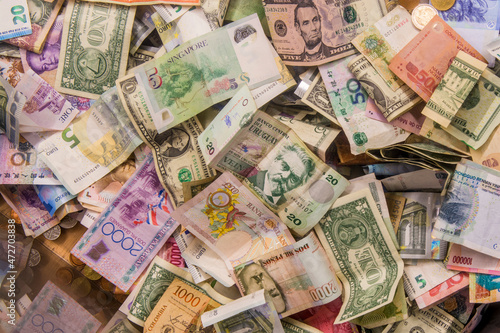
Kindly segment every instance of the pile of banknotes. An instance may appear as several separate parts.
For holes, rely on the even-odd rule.
[[[2,0],[0,19],[0,332],[23,332],[293,333],[446,333],[500,331],[500,324],[491,321],[500,311],[489,304],[500,301],[500,0]]]

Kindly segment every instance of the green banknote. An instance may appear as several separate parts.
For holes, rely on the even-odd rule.
[[[343,285],[344,302],[335,323],[342,323],[367,314],[392,302],[399,282],[403,273],[403,263],[391,239],[371,194],[367,188],[338,199],[332,208],[328,211],[315,228],[315,230],[334,266],[335,270]]]
[[[144,96],[139,87],[135,76],[129,75],[117,81],[117,88],[126,111],[141,138],[151,149],[155,158],[155,165],[160,180],[167,191],[174,207],[178,207],[184,202],[183,187],[182,183],[208,178],[216,175],[215,170],[209,168],[202,155],[197,140],[203,129],[197,118],[193,117],[162,133],[158,133],[153,122],[154,113],[150,112],[144,101]]]
[[[239,86],[246,82],[252,89],[277,80],[281,77],[270,44],[263,31],[256,13],[212,32],[193,39],[181,45],[158,59],[147,64],[136,72],[136,77],[144,96],[145,103],[152,112],[158,114],[153,118],[156,129],[161,133],[185,120],[190,118],[214,104],[220,102],[233,96]]]
[[[194,284],[190,274],[186,271],[175,266],[157,256],[151,263],[145,276],[137,287],[138,292],[133,302],[129,313],[127,317],[131,321],[139,325],[143,326],[147,318],[162,296],[165,291],[175,278],[179,279],[194,288],[209,296],[216,301],[223,304],[230,302],[231,300],[223,296],[210,287],[209,283],[202,283],[198,285]]]
[[[125,74],[136,7],[124,6],[105,3],[97,3],[75,0],[68,3],[65,14],[63,34],[61,42],[61,52],[56,79],[56,89],[60,92],[92,99],[96,99],[106,91],[114,86],[117,79]]]
[[[494,130],[500,122],[500,78],[487,68],[482,74],[478,81],[474,86],[448,127],[443,129],[450,134],[475,149],[480,148],[488,139]]]
[[[242,87],[198,138],[204,158],[211,166],[220,171],[229,171],[244,181],[250,188],[270,209],[274,211],[295,234],[302,236],[309,232],[349,184],[347,180],[312,153],[291,128],[266,113],[258,111],[248,87]]]
[[[436,89],[431,96],[425,108],[423,109],[422,114],[428,117],[444,127],[448,127],[453,118],[471,91],[485,69],[487,64],[460,50],[442,79]]]

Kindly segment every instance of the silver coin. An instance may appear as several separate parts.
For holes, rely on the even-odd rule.
[[[70,229],[74,227],[78,222],[76,219],[68,215],[64,217],[59,224],[60,227],[66,229]]]
[[[28,259],[28,265],[29,267],[33,267],[37,266],[40,262],[41,260],[41,256],[38,250],[37,250],[33,248],[30,251],[30,253]]]
[[[51,240],[56,240],[61,234],[61,227],[58,225],[57,225],[43,233],[43,235],[46,239]]]

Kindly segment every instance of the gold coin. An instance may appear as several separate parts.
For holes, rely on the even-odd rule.
[[[102,305],[107,305],[112,302],[114,298],[112,294],[108,292],[98,291],[96,296],[96,300]]]
[[[89,279],[93,281],[99,280],[102,276],[98,273],[93,270],[88,266],[85,266],[83,270],[82,269],[82,274]]]
[[[56,275],[56,279],[60,284],[65,286],[70,284],[73,280],[73,274],[71,270],[67,268],[61,268],[57,270]]]
[[[70,256],[69,259],[71,264],[75,266],[81,266],[85,265],[85,263],[76,257],[72,254],[70,252]]]
[[[441,11],[445,11],[449,9],[455,4],[455,0],[431,0],[431,4],[438,10]]]
[[[75,295],[78,298],[84,297],[90,294],[92,287],[88,279],[84,277],[77,277],[71,284],[71,290]]]
[[[115,289],[115,285],[110,282],[104,278],[100,280],[101,288],[106,291],[108,291],[114,293]]]
[[[421,0],[399,0],[398,3],[398,4],[402,6],[407,10],[410,12],[418,5],[419,5],[420,1]]]

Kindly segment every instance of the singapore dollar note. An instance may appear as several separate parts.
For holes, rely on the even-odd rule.
[[[356,50],[350,41],[361,32],[384,16],[387,12],[384,1],[380,0],[370,1],[342,1],[338,0],[330,1],[326,0],[310,1],[291,0],[286,2],[279,0],[268,0],[263,2],[272,38],[277,51],[287,65],[306,66],[320,65],[355,53]]]

